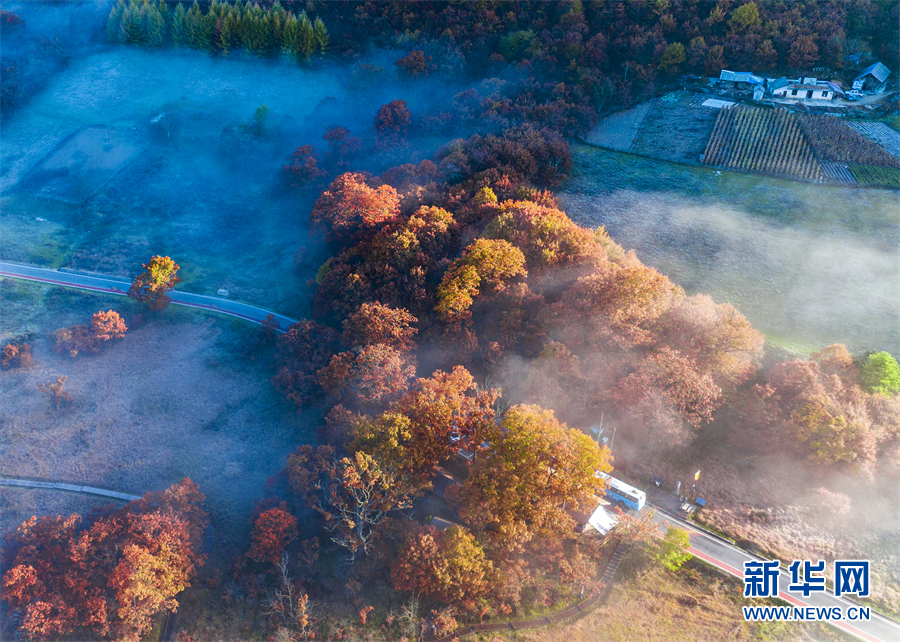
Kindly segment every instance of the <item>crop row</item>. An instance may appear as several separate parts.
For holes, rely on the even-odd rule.
[[[900,189],[900,169],[860,164],[849,164],[848,168],[854,179],[861,185],[890,187],[891,188]]]
[[[733,169],[788,175],[808,180],[822,181],[823,172],[795,116],[783,109],[770,110],[741,106],[721,110],[701,161],[706,164]]]
[[[866,137],[874,141],[891,154],[900,159],[900,133],[883,123],[863,122],[855,122],[851,121],[846,124]]]
[[[841,120],[833,116],[802,114],[797,116],[808,139],[820,160],[900,168],[900,159],[889,153],[875,142],[864,136]]]

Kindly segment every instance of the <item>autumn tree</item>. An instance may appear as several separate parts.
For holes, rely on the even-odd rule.
[[[392,565],[391,576],[396,589],[410,591],[449,605],[458,605],[467,610],[474,611],[478,600],[490,591],[493,580],[494,567],[471,532],[460,526],[455,525],[443,531],[428,526],[415,535]]]
[[[717,75],[725,67],[724,48],[722,45],[716,45],[708,48],[703,68],[706,73],[712,75]]]
[[[77,324],[69,327],[60,329],[51,335],[55,339],[54,350],[57,352],[63,352],[68,353],[70,357],[74,358],[80,354],[88,353],[91,354],[97,354],[100,348],[91,326],[84,324]]]
[[[406,102],[402,100],[395,100],[380,107],[377,113],[374,122],[375,131],[382,135],[405,135],[411,121],[411,115]]]
[[[319,372],[319,383],[326,392],[345,401],[357,400],[366,403],[375,403],[395,396],[406,388],[408,381],[415,375],[415,358],[401,353],[389,345],[376,343],[360,346],[333,356],[328,365]]]
[[[427,56],[422,50],[415,50],[395,61],[395,65],[405,73],[408,77],[417,77],[421,75],[426,75],[435,68],[431,61],[431,56]]]
[[[151,627],[151,618],[160,611],[177,609],[176,595],[187,587],[203,560],[197,553],[197,540],[190,520],[175,509],[178,500],[160,503],[138,500],[117,511],[96,514],[90,523],[81,525],[81,516],[30,518],[9,538],[11,562],[2,579],[2,597],[13,608],[23,612],[20,629],[31,639],[40,640],[77,633],[79,638],[113,635],[118,639],[136,642]],[[185,480],[157,498],[167,498],[196,499],[191,490],[192,482]]]
[[[409,503],[400,481],[391,469],[382,467],[377,460],[363,452],[357,452],[351,457],[338,458],[334,456],[334,449],[328,446],[321,446],[314,450],[311,446],[304,445],[288,458],[287,468],[291,489],[324,518],[324,525],[333,542],[344,548],[351,562],[370,553],[385,518],[390,511],[409,507]]]
[[[525,268],[525,257],[520,250],[505,240],[478,239],[466,249],[461,258],[457,259],[445,273],[438,291],[438,301],[437,310],[442,319],[449,321],[463,320],[471,316],[469,309],[478,295],[485,292],[502,291],[506,286],[505,282],[518,275],[527,275]]]
[[[766,372],[765,385],[756,387],[749,391],[750,399],[739,399],[742,410],[747,411],[749,427],[753,427],[767,437],[770,446],[794,452],[820,464],[852,466],[867,471],[872,465],[877,454],[879,436],[885,432],[876,422],[880,415],[873,414],[864,392],[852,381],[846,382],[838,376],[825,374],[816,361],[794,360],[775,364]]]
[[[766,39],[759,46],[755,53],[756,64],[763,70],[771,70],[777,65],[779,55],[772,42],[770,39]]]
[[[94,314],[91,321],[91,328],[94,336],[97,340],[106,341],[123,338],[128,328],[120,315],[114,311],[110,310],[106,312],[101,311]]]
[[[535,406],[518,405],[508,410],[498,426],[494,426],[486,435],[490,446],[476,456],[465,482],[455,495],[461,517],[493,546],[509,550],[520,547],[537,535],[557,535],[568,532],[575,526],[565,508],[574,510],[594,508],[594,495],[602,490],[604,483],[597,471],[610,471],[608,448],[600,449],[589,437],[558,422],[551,411]]]
[[[788,61],[789,66],[794,69],[799,70],[809,69],[818,60],[819,56],[818,46],[815,43],[811,35],[801,35],[792,42],[789,52]]]
[[[494,425],[493,405],[499,394],[493,390],[477,391],[473,377],[463,366],[456,366],[451,373],[436,371],[432,377],[419,379],[411,389],[385,412],[374,419],[359,422],[354,428],[353,448],[370,453],[399,474],[411,490],[418,491],[430,483],[434,467],[454,454],[461,448],[479,450],[489,427]]]
[[[628,413],[634,433],[643,432],[646,436],[648,445],[655,445],[657,441],[668,445],[685,441],[692,436],[703,423],[711,421],[713,412],[721,403],[721,390],[713,381],[710,375],[699,372],[695,361],[664,345],[663,347],[640,362],[635,371],[617,382],[612,394],[616,406],[623,414]]]
[[[660,59],[658,67],[660,72],[664,74],[674,74],[678,72],[681,64],[686,60],[686,52],[682,43],[671,43],[664,51]]]
[[[251,533],[251,546],[247,555],[248,559],[257,562],[270,562],[274,565],[278,564],[287,546],[297,538],[297,518],[288,512],[286,503],[281,501],[281,505],[262,512],[253,523],[253,529]]]
[[[62,403],[71,403],[73,400],[72,396],[63,389],[67,380],[67,376],[60,376],[53,382],[49,382],[45,384],[38,384],[37,389],[41,394],[48,397],[55,405],[58,410]]]
[[[378,228],[384,224],[397,218],[400,206],[399,196],[394,188],[388,185],[382,185],[374,189],[368,185],[364,173],[346,173],[336,177],[329,187],[318,199],[311,214],[311,221],[327,225],[333,238],[340,241],[345,241]]]
[[[329,148],[329,152],[327,156],[327,161],[339,168],[344,168],[348,166],[350,158],[362,149],[362,142],[359,138],[351,136],[351,131],[347,128],[342,126],[334,125],[327,129],[323,137]]]
[[[171,300],[167,295],[181,279],[177,275],[180,266],[167,256],[154,256],[148,264],[143,264],[144,272],[135,278],[128,292],[128,296],[142,302],[147,303],[152,310],[160,311],[166,308]]]
[[[324,265],[316,304],[323,314],[337,314],[342,319],[354,313],[362,303],[374,301],[397,308],[404,308],[419,316],[432,311],[435,286],[446,268],[445,258],[454,250],[456,224],[452,215],[444,209],[436,207],[420,207],[405,222],[385,225],[377,232],[368,245],[350,249]]]
[[[34,360],[31,351],[31,346],[28,344],[15,344],[10,342],[3,347],[2,356],[0,356],[0,366],[2,369],[31,368],[34,364]]]
[[[396,309],[378,302],[362,304],[356,312],[344,320],[342,340],[344,345],[351,348],[375,344],[384,344],[402,353],[415,349],[416,344],[413,338],[418,330],[412,326],[419,320],[403,308]]]
[[[485,238],[507,240],[525,255],[527,268],[531,272],[583,263],[589,265],[597,264],[607,255],[594,232],[577,225],[563,212],[557,208],[540,205],[534,202],[522,200],[518,201],[507,201],[500,205],[498,214],[487,226],[484,233]]]
[[[289,163],[283,166],[284,173],[290,177],[291,184],[295,186],[302,186],[315,181],[326,174],[318,165],[318,155],[315,150],[311,145],[298,146],[289,158]]]
[[[547,326],[554,327],[553,335],[577,353],[584,347],[613,348],[628,348],[652,343],[657,320],[675,302],[683,298],[683,291],[656,270],[641,263],[630,251],[616,263],[606,262],[599,265],[592,274],[579,278],[545,314]]]
[[[327,366],[339,347],[339,334],[332,329],[308,320],[303,320],[290,326],[278,339],[276,356],[274,362],[278,371],[272,380],[277,390],[299,407],[312,403],[317,397],[319,389],[318,374],[321,369]]]
[[[727,23],[732,33],[742,34],[761,25],[761,20],[757,5],[753,2],[748,2],[735,9]]]
[[[697,295],[679,299],[664,311],[657,322],[658,342],[677,350],[682,354],[694,360],[699,371],[710,375],[718,387],[731,391],[754,374],[762,354],[764,338],[739,311],[729,304],[716,304],[708,295]]]
[[[844,345],[840,344],[833,344],[811,353],[811,358],[818,363],[823,373],[830,375],[837,375],[847,385],[851,385],[856,382],[858,376],[858,372],[852,356]]]

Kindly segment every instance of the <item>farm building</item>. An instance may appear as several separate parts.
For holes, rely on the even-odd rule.
[[[735,72],[727,70],[721,70],[718,82],[723,85],[731,87],[735,89],[751,89],[756,85],[764,85],[764,79],[754,75],[750,72]]]
[[[833,100],[835,93],[835,88],[828,84],[788,84],[777,89],[772,92],[774,97],[798,100]]]
[[[774,94],[776,90],[786,87],[791,83],[786,77],[782,76],[781,78],[775,79],[768,78],[766,81],[766,89],[770,94]]]
[[[852,87],[853,89],[867,91],[873,90],[883,83],[891,73],[889,69],[881,63],[877,62],[863,70],[854,80]]]
[[[591,529],[596,530],[602,536],[607,535],[615,526],[618,522],[618,517],[607,510],[605,506],[606,502],[601,502],[584,525],[582,532],[587,532]]]

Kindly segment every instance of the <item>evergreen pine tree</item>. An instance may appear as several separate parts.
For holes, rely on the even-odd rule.
[[[233,15],[227,15],[222,22],[222,27],[219,36],[219,51],[222,56],[227,56],[234,47],[235,45],[235,21]]]
[[[317,17],[313,25],[314,29],[316,46],[317,46],[320,52],[324,52],[328,45],[329,39],[326,28],[321,19]]]
[[[309,58],[315,50],[315,36],[313,26],[306,14],[302,12],[298,20],[299,28],[299,39],[298,62]]]
[[[210,11],[201,19],[201,44],[200,48],[208,52],[212,52],[214,48],[214,38],[216,29],[217,15]]]
[[[271,17],[272,37],[272,53],[275,54],[281,50],[283,43],[283,29],[287,19],[287,13],[277,0],[270,12]]]
[[[171,36],[172,44],[177,47],[185,46],[188,41],[185,26],[186,13],[183,5],[179,3],[174,10],[172,20]]]
[[[108,43],[114,44],[122,41],[121,37],[122,33],[120,27],[122,20],[122,16],[127,7],[125,0],[118,0],[117,4],[112,8],[106,24],[106,39]]]
[[[240,40],[240,44],[245,56],[250,56],[252,52],[252,27],[253,17],[250,15],[244,15],[239,26]]]
[[[163,33],[164,31],[164,44],[170,43],[171,33],[171,19],[172,21],[171,13],[168,6],[164,0],[158,0],[157,8],[163,20],[164,26]]]
[[[299,24],[295,16],[289,14],[283,27],[282,32],[282,50],[283,54],[299,62],[301,59],[300,55]]]
[[[271,12],[265,11],[260,21],[261,26],[259,34],[259,51],[258,55],[261,57],[270,57],[274,51],[274,43],[273,32],[274,34],[273,17]]]
[[[202,27],[201,23],[203,19],[199,6],[196,0],[195,0],[191,8],[187,13],[185,19],[185,28],[186,44],[192,48],[197,49],[202,49]]]
[[[143,10],[146,14],[146,45],[152,48],[160,48],[164,46],[165,42],[165,21],[156,5],[145,5]]]

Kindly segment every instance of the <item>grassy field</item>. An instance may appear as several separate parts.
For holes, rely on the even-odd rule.
[[[0,343],[14,338],[31,342],[36,364],[31,370],[0,371],[0,471],[8,475],[66,480],[138,495],[167,487],[188,475],[205,494],[216,535],[215,557],[227,567],[233,555],[244,548],[249,534],[248,515],[256,499],[264,495],[266,480],[278,472],[297,445],[309,442],[318,416],[314,411],[300,415],[271,388],[267,360],[241,355],[242,347],[258,330],[255,326],[194,311],[171,308],[158,317],[131,304],[130,300],[29,283],[0,280]],[[93,311],[117,309],[131,327],[124,339],[104,348],[100,355],[71,357],[53,352],[48,333],[66,325],[88,322]],[[103,502],[72,494],[0,489],[0,532],[8,532],[33,514],[64,514]],[[57,410],[35,387],[65,374],[73,402]],[[141,311],[148,321],[141,326],[134,316]]]
[[[826,625],[785,623],[744,623],[740,606],[751,603],[742,597],[743,584],[735,578],[727,577],[697,562],[689,562],[677,574],[658,568],[638,570],[625,559],[612,586],[599,607],[572,623],[546,629],[479,636],[480,641],[555,642],[562,640],[570,642],[693,642],[697,640],[772,641],[785,642],[818,641],[843,641],[853,639]]]
[[[365,61],[388,69],[377,82],[361,82],[350,64],[305,69],[288,63],[214,58],[199,52],[157,52],[120,47],[78,58],[29,104],[3,121],[0,167],[0,260],[54,267],[64,266],[130,277],[154,254],[171,255],[182,267],[183,289],[206,295],[226,287],[232,297],[298,317],[310,315],[307,283],[327,256],[318,234],[309,228],[308,215],[323,185],[304,191],[287,186],[281,167],[297,145],[312,144],[324,152],[323,132],[332,125],[343,125],[370,143],[374,115],[379,105],[401,97],[415,114],[422,114],[460,89],[451,82],[436,79],[404,84],[394,76],[393,52],[374,53]],[[263,135],[256,136],[241,130],[261,104],[269,108]],[[414,140],[402,152],[412,157],[435,144],[432,140]],[[71,203],[38,197],[34,194],[80,201]],[[374,161],[369,154],[360,161],[368,169]]]
[[[664,273],[691,293],[707,293],[740,309],[753,325],[782,344],[812,346],[845,343],[852,351],[885,350],[900,355],[900,198],[896,191],[818,185],[671,163],[582,145],[573,145],[573,175],[557,194],[565,210],[581,225],[604,225],[617,243],[636,250],[640,259]]]

